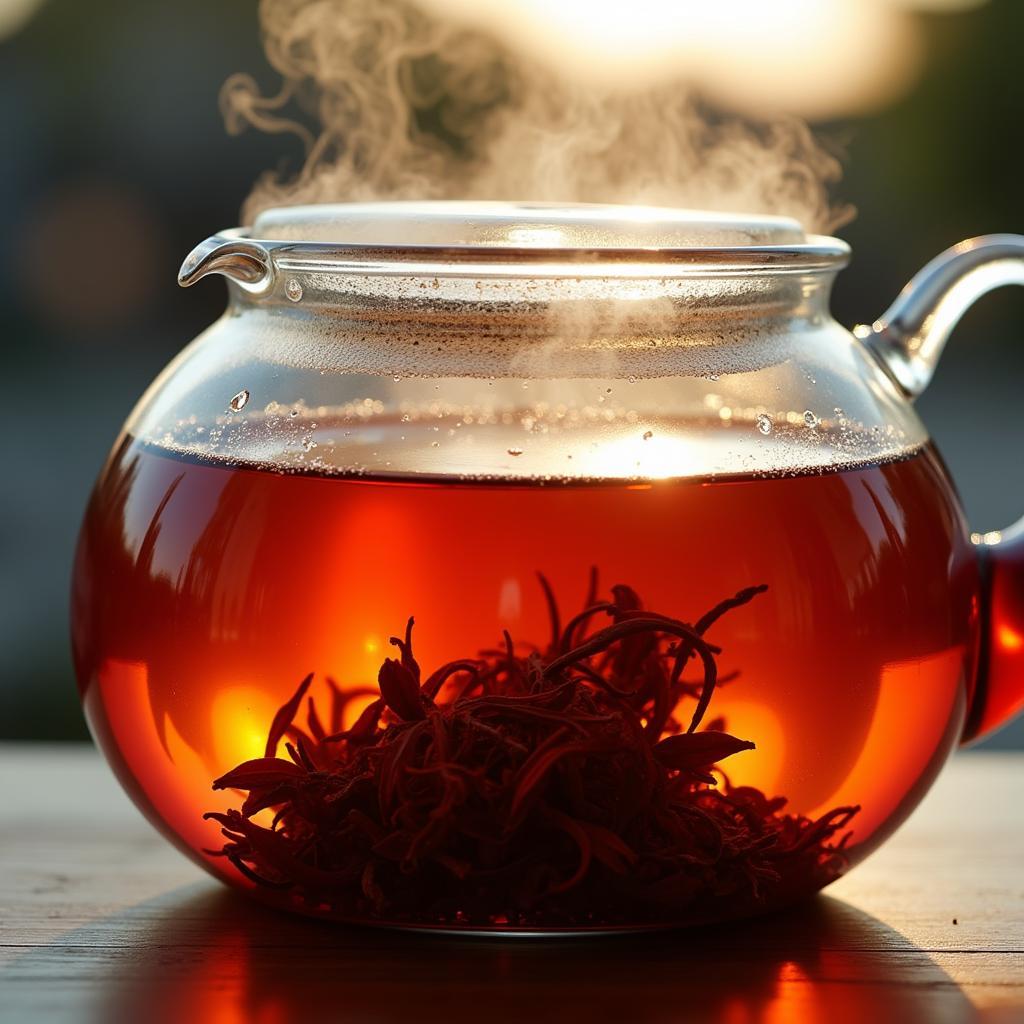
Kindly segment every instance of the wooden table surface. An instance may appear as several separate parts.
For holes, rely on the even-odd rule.
[[[0,1021],[31,1024],[49,1021],[158,1024],[289,1024],[293,1021],[570,1022],[824,1022],[884,1024],[1024,1021],[1024,754],[965,754],[956,757],[912,819],[874,856],[801,910],[728,927],[620,939],[474,940],[409,935],[302,920],[255,906],[208,878],[158,837],[129,804],[94,750],[82,747],[0,746]]]

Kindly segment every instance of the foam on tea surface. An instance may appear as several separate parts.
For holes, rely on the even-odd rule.
[[[916,451],[928,438],[912,407],[901,400],[891,385],[871,383],[869,356],[844,337],[834,339],[734,331],[718,344],[602,346],[585,341],[568,351],[541,343],[514,351],[506,338],[466,337],[448,346],[395,328],[391,336],[319,335],[287,330],[269,317],[263,325],[239,319],[222,322],[221,331],[233,331],[233,357],[208,368],[204,349],[140,413],[133,431],[145,442],[207,459],[264,466],[277,471],[308,471],[333,474],[575,481],[806,473],[895,460]],[[197,391],[187,386],[191,369],[202,382]],[[241,407],[235,397],[244,391],[248,396]]]
[[[840,415],[820,418],[809,410],[784,417],[721,405],[702,421],[639,420],[634,411],[612,405],[575,408],[543,406],[527,410],[464,410],[440,404],[389,415],[379,401],[367,398],[336,409],[274,404],[247,417],[226,414],[212,427],[184,423],[174,432],[147,441],[155,447],[207,461],[263,467],[278,472],[303,472],[335,476],[574,483],[804,474],[890,461],[912,454],[917,449],[891,427],[885,434],[863,431]]]

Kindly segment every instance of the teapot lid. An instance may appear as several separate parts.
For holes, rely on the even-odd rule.
[[[466,201],[390,201],[384,202],[303,205],[267,209],[258,215],[250,231],[251,237],[265,240],[379,246],[436,246],[460,248],[574,250],[638,250],[803,245],[808,239],[799,221],[788,217],[731,213],[649,206]]]
[[[808,234],[797,220],[788,217],[689,210],[649,206],[427,200],[305,205],[266,209],[247,227],[223,231],[202,242],[186,258],[179,272],[179,283],[186,287],[210,273],[223,273],[252,297],[271,297],[279,269],[293,275],[302,273],[419,278],[525,279],[530,280],[645,278],[650,280],[773,277],[784,273],[834,272],[846,263],[850,248],[838,239]]]

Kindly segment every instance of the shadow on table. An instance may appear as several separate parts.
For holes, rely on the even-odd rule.
[[[61,966],[74,975],[75,1006],[68,1006],[68,1019],[106,1024],[125,1022],[192,1024],[311,1024],[318,1021],[529,1022],[724,1022],[792,1022],[941,1024],[977,1020],[976,1011],[952,980],[924,953],[886,925],[840,901],[823,896],[792,913],[712,928],[617,938],[556,940],[463,939],[341,927],[280,914],[203,884],[180,889],[64,936],[56,952]],[[31,959],[47,955],[41,950],[20,959],[19,975],[32,974]],[[111,947],[104,937],[134,935],[131,944]]]

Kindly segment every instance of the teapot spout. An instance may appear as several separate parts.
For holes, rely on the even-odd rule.
[[[273,286],[274,268],[269,251],[257,243],[237,236],[233,231],[209,237],[191,251],[184,261],[179,271],[178,282],[181,287],[188,287],[209,274],[217,273],[229,278],[250,294],[263,294]]]
[[[853,333],[868,346],[907,396],[914,399],[924,391],[931,379],[946,342],[961,317],[976,300],[993,289],[1010,284],[1024,285],[1024,235],[994,234],[964,241],[948,249],[929,263],[910,281],[887,311],[872,324],[855,327]]]

